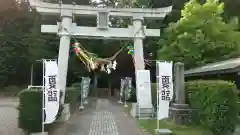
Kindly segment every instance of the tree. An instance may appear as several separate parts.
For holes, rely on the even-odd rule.
[[[239,50],[240,38],[239,40],[240,33],[236,30],[238,25],[237,23],[237,19],[233,20],[229,23],[224,22],[222,16],[224,5],[218,1],[214,0],[208,0],[202,5],[195,0],[192,0],[185,4],[184,8],[181,12],[181,16],[180,20],[175,23],[170,24],[165,30],[164,37],[158,43],[164,46],[158,50],[158,59],[165,60],[169,60],[177,62],[185,62],[186,68],[190,68],[207,63],[218,61],[238,56]]]

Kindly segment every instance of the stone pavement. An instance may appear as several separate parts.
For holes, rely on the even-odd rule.
[[[83,110],[85,111],[80,111],[73,119],[68,122],[70,122],[68,126],[67,130],[65,134],[68,135],[143,135],[143,134],[139,128],[138,128],[136,123],[133,118],[132,118],[127,114],[123,105],[119,105],[116,101],[111,101],[107,99],[97,99],[97,100],[91,103],[90,102],[90,106]]]
[[[1,97],[0,95],[0,135],[24,135],[24,134],[21,129],[18,128],[18,112],[17,108],[18,104],[17,98]]]
[[[237,125],[235,131],[233,135],[240,135],[240,125]]]

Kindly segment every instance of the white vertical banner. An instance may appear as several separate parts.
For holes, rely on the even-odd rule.
[[[126,94],[125,93],[126,97],[127,100],[130,99],[131,95],[132,85],[132,78],[131,77],[127,77],[126,80],[127,81]]]
[[[58,69],[57,62],[55,61],[46,61],[45,59],[44,63],[45,67],[45,80],[44,87],[45,99],[44,97],[45,103],[45,119],[44,123],[47,124],[49,124],[55,121],[59,109],[60,91],[58,83],[57,85],[58,81]]]
[[[150,72],[149,70],[137,70],[136,75],[137,98],[137,102],[139,106],[139,108],[151,108],[152,106],[152,100],[151,89]]]
[[[81,93],[82,101],[82,102],[86,104],[89,102],[87,100],[89,92],[90,83],[91,79],[88,77],[82,77],[81,85],[81,89],[82,93],[81,91],[82,95]]]
[[[121,78],[121,83],[120,88],[119,99],[118,103],[122,103],[124,91],[125,84],[126,82],[125,78]]]
[[[90,84],[91,80],[88,76],[87,83],[87,87],[88,85],[87,90],[87,95],[89,95],[90,91]]]
[[[123,96],[124,88],[126,81],[125,79],[121,78],[121,82],[120,91],[120,98]]]
[[[172,62],[163,62],[157,61],[157,109],[157,119],[159,120],[164,119],[168,117],[169,117],[169,104],[173,97],[173,79],[172,81],[173,73],[172,69],[173,65]]]

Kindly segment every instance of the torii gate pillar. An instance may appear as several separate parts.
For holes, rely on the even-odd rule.
[[[70,46],[71,36],[65,29],[69,30],[67,31],[71,30],[72,24],[72,20],[73,16],[72,11],[68,10],[62,10],[61,13],[61,22],[62,28],[60,28],[62,32],[59,34],[58,34],[60,37],[60,42],[58,58],[58,63],[59,79],[59,83],[61,91],[63,91],[62,94],[61,102],[62,104],[64,103],[65,95],[65,90],[67,79],[68,66],[69,52]]]
[[[134,34],[136,34],[136,35],[133,40],[134,40],[134,53],[135,69],[135,73],[138,70],[144,70],[145,68],[144,60],[143,47],[143,39],[145,38],[143,26],[142,21],[143,23],[144,18],[142,17],[135,16],[134,18],[133,16],[133,24],[134,30]]]

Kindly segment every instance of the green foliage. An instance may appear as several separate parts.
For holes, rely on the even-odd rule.
[[[78,82],[74,83],[70,86],[76,89],[77,90],[81,90],[81,82]]]
[[[18,108],[19,110],[19,117],[18,121],[19,127],[20,128],[30,133],[39,132],[41,132],[42,122],[42,91],[37,89],[33,90],[35,89],[28,90],[30,89],[25,89],[27,90],[22,90],[19,95],[20,103]],[[50,125],[46,125],[46,131],[49,129]]]
[[[224,4],[214,0],[207,0],[205,4],[201,5],[195,0],[191,0],[185,4],[184,8],[181,13],[181,18],[178,22],[170,24],[168,28],[165,29],[163,40],[158,43],[164,46],[158,50],[158,58],[164,60],[169,60],[173,61],[184,62],[186,68],[190,68],[207,63],[227,59],[232,57],[236,57],[239,53],[239,48],[240,40],[239,38],[240,34],[237,30],[237,21],[233,21],[229,23],[224,22],[222,16]]]
[[[0,25],[0,47],[1,45],[0,54],[0,87],[6,85],[20,85],[28,83],[29,74],[31,63],[35,62],[35,60],[45,58],[53,58],[57,54],[56,49],[56,43],[53,47],[47,40],[51,41],[51,42],[55,41],[51,35],[47,37],[41,34],[40,27],[41,20],[39,15],[35,12],[28,12],[26,7],[22,7],[23,9],[18,11],[18,16],[15,16],[10,24],[4,23]],[[3,19],[6,16],[11,16],[3,13]],[[55,50],[50,50],[52,46]],[[15,9],[9,9],[10,11]]]
[[[235,127],[236,125],[238,113],[238,109],[236,101],[237,101],[237,95],[236,90],[237,90],[234,84],[226,81],[218,80],[214,80],[208,81],[201,80],[197,81],[191,81],[186,83],[186,88],[188,95],[188,99],[187,99],[191,107],[192,108],[196,110],[193,113],[193,119],[192,117],[193,122],[203,125],[205,127],[210,129],[214,134],[219,135],[224,135],[230,132],[234,132]]]

